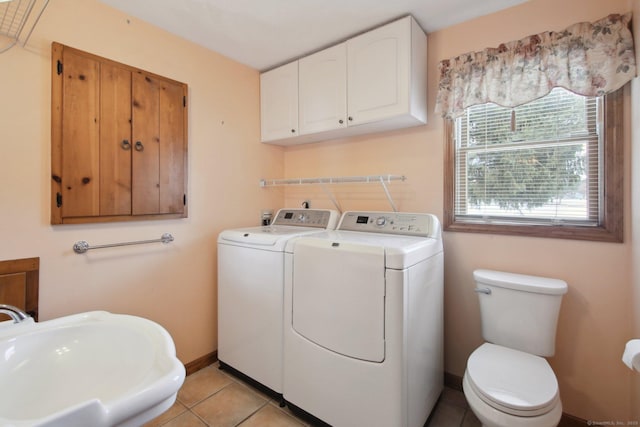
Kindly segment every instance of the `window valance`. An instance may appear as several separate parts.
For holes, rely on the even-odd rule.
[[[623,15],[613,14],[593,23],[577,23],[560,32],[548,31],[477,52],[467,53],[451,59],[441,61],[439,65],[440,79],[435,111],[448,119],[457,117],[469,106],[490,102],[507,107],[514,107],[534,100],[547,94],[555,87],[562,87],[584,96],[600,96],[617,90],[636,75],[633,37],[629,27],[631,12]]]

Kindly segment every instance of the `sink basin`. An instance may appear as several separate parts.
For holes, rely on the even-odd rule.
[[[48,427],[87,426],[139,426],[166,411],[174,402],[185,377],[184,365],[175,357],[175,346],[169,333],[158,324],[143,318],[100,311],[93,311],[37,323],[30,319],[20,323],[0,322],[0,422],[0,426],[44,426]]]

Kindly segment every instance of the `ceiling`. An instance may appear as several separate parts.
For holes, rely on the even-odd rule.
[[[262,71],[328,46],[383,23],[408,14],[413,15],[424,30],[429,33],[474,18],[516,5],[527,0],[99,0],[126,13],[242,63]]]

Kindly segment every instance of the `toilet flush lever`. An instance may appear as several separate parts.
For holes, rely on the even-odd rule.
[[[473,290],[477,293],[481,293],[484,294],[491,295],[491,289],[487,288],[476,288]]]

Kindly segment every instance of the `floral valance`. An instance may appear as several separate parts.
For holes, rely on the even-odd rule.
[[[629,26],[631,12],[624,15],[614,14],[593,23],[578,23],[558,32],[545,32],[478,52],[468,53],[439,63],[440,79],[435,111],[448,119],[457,117],[469,106],[490,102],[507,107],[514,107],[531,101],[547,94],[555,87],[561,87],[586,96],[601,96],[616,90],[635,77],[636,73],[633,38]]]

